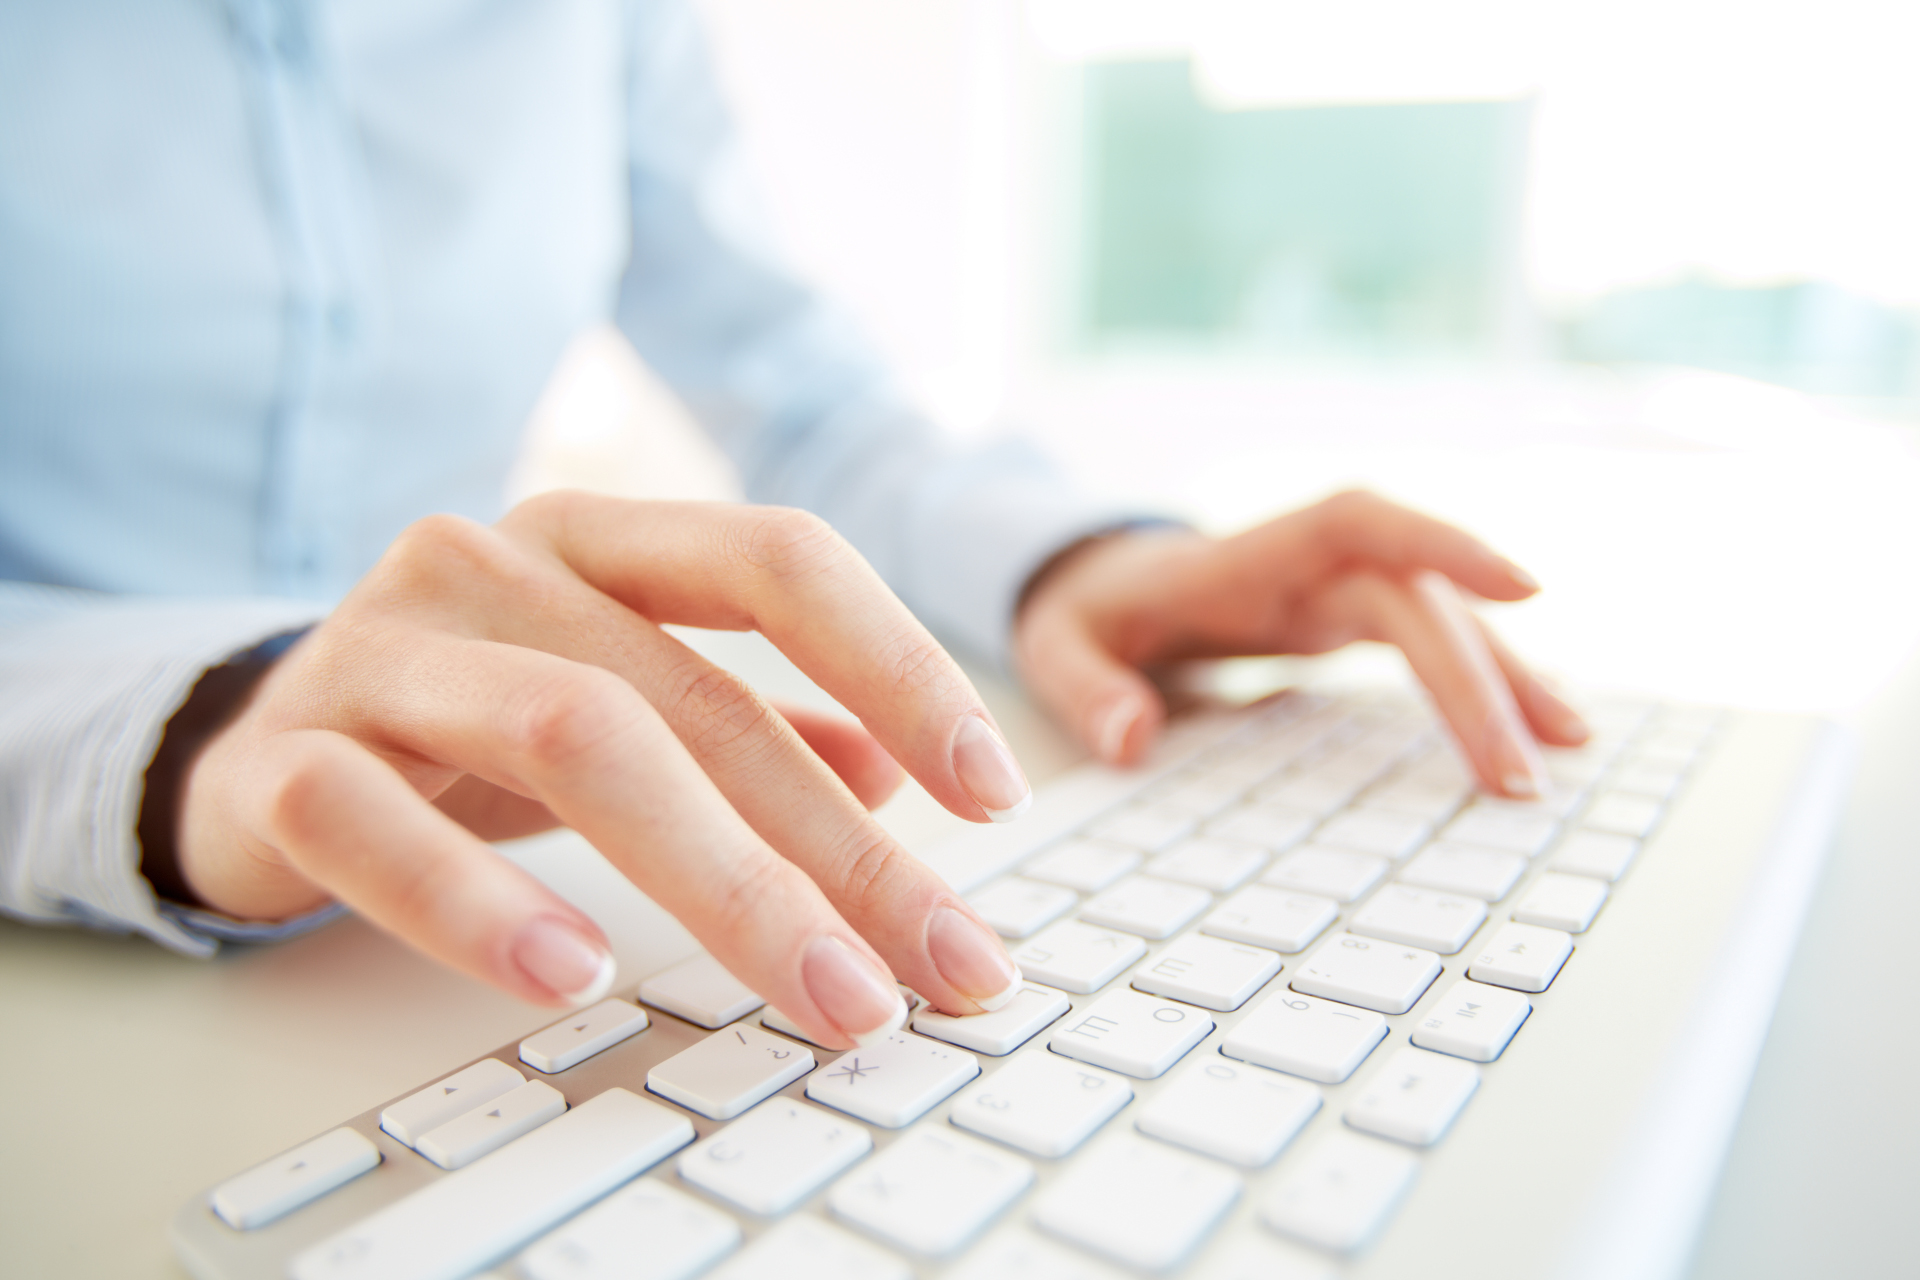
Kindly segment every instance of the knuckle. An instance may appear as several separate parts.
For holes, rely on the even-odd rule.
[[[852,554],[849,545],[826,521],[810,512],[784,507],[758,507],[740,531],[742,558],[759,574],[784,582],[808,578],[844,562]]]
[[[919,863],[872,821],[863,821],[852,827],[829,862],[834,886],[833,896],[845,912],[859,916],[889,913],[914,894],[920,882]]]
[[[324,740],[303,737],[280,748],[278,766],[268,778],[263,799],[266,822],[279,841],[296,845],[308,844],[326,829],[339,762],[337,754]]]
[[[411,598],[442,594],[450,583],[474,577],[507,578],[519,576],[519,567],[505,539],[495,531],[466,518],[449,514],[434,514],[415,521],[398,535],[369,576],[369,581],[387,593]]]
[[[919,701],[930,695],[943,698],[954,689],[956,671],[947,654],[933,639],[917,628],[901,630],[884,642],[881,651],[884,656],[882,667],[886,674],[890,694],[894,699]]]
[[[632,703],[637,700],[630,687],[615,674],[592,666],[571,666],[527,689],[507,728],[511,751],[545,769],[574,764],[600,750],[632,721]]]
[[[744,755],[758,744],[771,743],[776,738],[773,709],[743,679],[729,671],[702,663],[669,696],[673,719],[685,745],[695,756],[711,764]]]

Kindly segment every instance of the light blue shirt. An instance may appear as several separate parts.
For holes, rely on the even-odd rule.
[[[434,511],[494,520],[524,421],[564,346],[587,325],[613,320],[733,459],[751,499],[810,507],[837,525],[938,634],[987,657],[1002,656],[1017,588],[1050,551],[1124,514],[1071,492],[1038,457],[1015,445],[958,450],[906,404],[846,320],[786,274],[770,249],[688,4],[670,0],[0,0],[0,682],[0,911],[142,929],[174,945],[204,950],[205,931],[159,915],[135,870],[140,777],[166,719],[204,667],[339,598],[407,523]]]

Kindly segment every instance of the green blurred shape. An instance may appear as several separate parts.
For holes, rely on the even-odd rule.
[[[1874,301],[1821,282],[1800,282],[1764,287],[1735,287],[1698,278],[1618,293],[1601,298],[1564,326],[1562,347],[1572,359],[1598,362],[1682,365],[1732,373],[1816,393],[1894,399],[1920,392],[1920,326],[1911,318]]]
[[[1216,110],[1198,99],[1186,61],[1091,64],[1084,72],[1086,190],[1081,338],[1097,346],[1111,340],[1154,339],[1192,345],[1268,346],[1294,353],[1458,352],[1491,345],[1510,292],[1529,108],[1525,101]]]

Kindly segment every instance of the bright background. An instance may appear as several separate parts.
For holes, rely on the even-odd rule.
[[[1920,450],[1920,167],[1911,162],[1920,84],[1910,65],[1920,7],[1859,0],[1788,4],[1653,0],[1352,0],[1337,6],[1265,0],[706,0],[720,55],[776,225],[798,269],[848,306],[929,409],[961,434],[1026,430],[1088,481],[1215,529],[1235,528],[1346,484],[1363,483],[1475,529],[1534,570],[1550,591],[1497,619],[1525,650],[1575,681],[1749,705],[1847,712],[1873,694],[1920,637]],[[643,496],[731,495],[732,477],[612,334],[585,334],[542,404],[516,491],[576,483]]]

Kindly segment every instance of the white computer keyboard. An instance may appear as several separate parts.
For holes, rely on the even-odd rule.
[[[1596,738],[1582,750],[1548,753],[1556,792],[1534,804],[1481,795],[1426,710],[1407,697],[1290,693],[1177,736],[1156,767],[1135,780],[1098,770],[1096,813],[1039,823],[1022,846],[1016,825],[930,858],[1006,938],[1028,982],[1000,1012],[954,1019],[915,1003],[909,1027],[874,1048],[822,1050],[705,956],[685,962],[213,1188],[180,1211],[174,1239],[187,1265],[205,1277],[456,1277],[492,1268],[512,1276],[836,1280],[1086,1280],[1140,1273],[1262,1280],[1334,1275],[1395,1234],[1397,1212],[1423,1180],[1479,1176],[1440,1160],[1556,1016],[1557,982],[1603,957],[1584,954],[1641,887],[1641,867],[1675,851],[1649,839],[1682,807],[1724,724],[1717,712],[1616,700],[1591,707]],[[1555,1152],[1514,1150],[1551,1179]],[[1511,1099],[1553,1097],[1536,1078]]]

